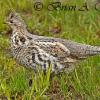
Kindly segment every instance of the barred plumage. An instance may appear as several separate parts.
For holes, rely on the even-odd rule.
[[[36,72],[39,65],[41,69],[45,71],[49,68],[50,64],[52,67],[52,72],[59,73],[57,72],[65,71],[65,69],[68,74],[71,70],[73,70],[75,66],[73,66],[76,62],[82,59],[84,59],[88,57],[93,55],[100,54],[100,47],[88,45],[83,44],[74,42],[73,41],[56,38],[53,38],[41,36],[33,35],[28,32],[26,26],[24,22],[21,18],[17,13],[10,13],[10,14],[7,19],[7,23],[9,24],[12,29],[11,44],[11,49],[13,57],[15,58],[18,63],[27,67],[27,68],[31,68],[35,70]]]

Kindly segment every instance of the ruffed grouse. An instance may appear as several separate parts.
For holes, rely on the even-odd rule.
[[[24,22],[21,18],[17,13],[10,13],[7,19],[7,22],[12,29],[11,42],[11,49],[13,57],[15,58],[18,63],[28,68],[31,68],[35,70],[33,71],[37,71],[38,67],[39,68],[44,71],[45,71],[51,66],[52,66],[51,69],[52,72],[56,73],[60,72],[65,71],[68,73],[75,68],[74,64],[78,61],[87,58],[88,56],[92,56],[98,54],[100,54],[100,47],[96,46],[94,46],[78,43],[68,40],[56,38],[53,38],[41,36],[33,35],[27,31],[27,30],[26,26]]]

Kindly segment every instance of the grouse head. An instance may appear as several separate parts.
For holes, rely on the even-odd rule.
[[[21,28],[26,28],[26,26],[24,22],[18,14],[19,13],[11,12],[7,18],[6,22],[12,29],[20,27]]]

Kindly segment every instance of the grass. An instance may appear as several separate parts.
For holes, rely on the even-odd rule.
[[[0,100],[7,100],[5,99],[12,100],[76,100],[99,100],[100,98],[100,56],[91,57],[86,60],[81,62],[78,66],[73,72],[69,74],[63,73],[61,75],[57,76],[55,75],[51,81],[50,78],[50,69],[45,76],[42,72],[37,73],[37,77],[34,76],[34,72],[26,69],[16,63],[12,57],[10,56],[8,48],[9,48],[9,40],[10,28],[6,25],[3,24],[4,21],[9,10],[12,9],[19,13],[23,18],[28,26],[28,30],[34,34],[41,35],[56,37],[58,37],[66,39],[70,39],[78,42],[85,43],[93,45],[100,45],[100,21],[99,23],[100,17],[99,19],[100,12],[93,9],[91,9],[88,11],[67,11],[57,10],[49,11],[45,9],[38,11],[34,10],[34,1],[32,0],[20,0],[22,1],[16,0],[1,0],[0,3],[0,10],[1,8],[0,15]],[[75,0],[74,2],[69,0],[66,2],[62,0],[62,2],[72,4],[76,4],[81,7],[84,1],[82,0],[79,1]],[[50,1],[43,0],[44,5],[48,5]],[[34,80],[31,87],[29,83],[30,79]]]

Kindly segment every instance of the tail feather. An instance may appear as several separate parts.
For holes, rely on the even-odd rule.
[[[69,49],[71,54],[73,57],[78,57],[76,58],[82,59],[83,57],[83,59],[89,56],[98,55],[100,54],[100,47],[98,46],[93,46],[79,43],[71,41],[63,41],[62,43]]]
[[[96,46],[88,46],[86,50],[86,55],[87,55],[91,56],[100,54],[100,47]]]

